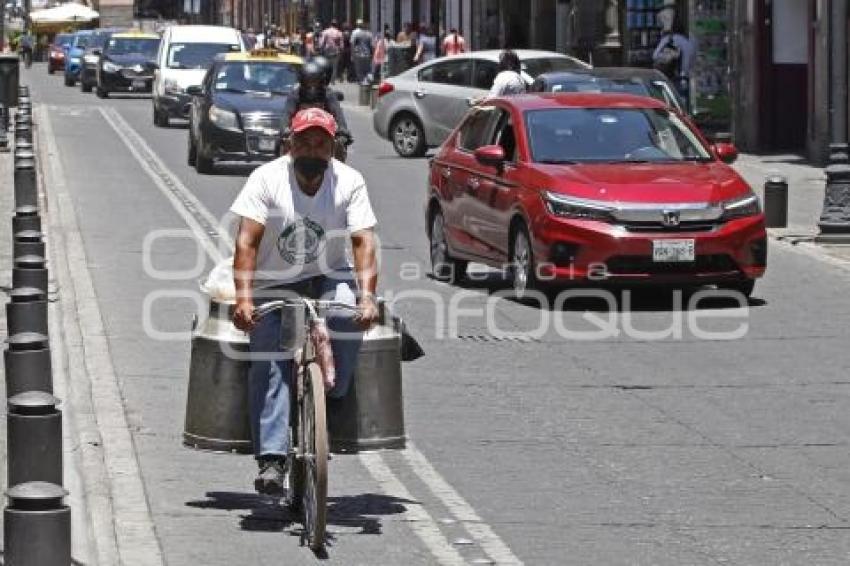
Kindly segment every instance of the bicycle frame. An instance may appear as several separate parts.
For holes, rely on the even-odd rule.
[[[330,356],[331,362],[333,357],[329,340],[321,344],[316,343],[315,325],[324,323],[318,311],[333,308],[341,308],[354,311],[356,307],[333,301],[320,301],[304,298],[269,302],[255,309],[255,316],[259,318],[275,310],[283,310],[288,307],[294,307],[293,313],[304,311],[303,321],[296,315],[286,322],[281,315],[281,340],[287,339],[284,348],[293,352],[290,423],[291,435],[290,461],[291,465],[291,490],[288,503],[290,508],[297,509],[303,505],[304,515],[304,528],[302,539],[316,552],[324,547],[326,520],[328,443],[325,406],[325,381],[320,358]],[[284,335],[284,328],[289,321],[288,334]]]

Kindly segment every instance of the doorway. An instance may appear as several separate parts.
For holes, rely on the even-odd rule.
[[[764,23],[760,30],[761,78],[759,92],[759,146],[769,151],[786,151],[801,152],[805,150],[808,121],[808,79],[810,56],[811,3],[798,0],[760,0],[759,7],[761,14],[757,20]]]

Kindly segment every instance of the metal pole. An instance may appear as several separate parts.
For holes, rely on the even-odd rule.
[[[848,123],[848,90],[847,86],[848,74],[847,20],[848,12],[847,0],[834,0],[830,3],[829,48],[829,76],[830,147],[829,164],[825,170],[827,178],[823,208],[818,224],[821,234],[817,239],[821,241],[838,239],[850,241],[850,157],[848,157]]]

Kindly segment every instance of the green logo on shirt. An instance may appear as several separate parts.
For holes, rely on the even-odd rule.
[[[277,243],[278,250],[283,260],[292,265],[303,265],[315,262],[324,249],[324,240],[325,232],[322,226],[308,218],[302,218],[284,228],[278,238]]]

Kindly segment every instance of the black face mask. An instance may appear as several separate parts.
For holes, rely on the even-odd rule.
[[[328,162],[324,159],[316,157],[310,157],[302,156],[294,159],[294,169],[305,178],[312,181],[324,173],[328,166]]]

